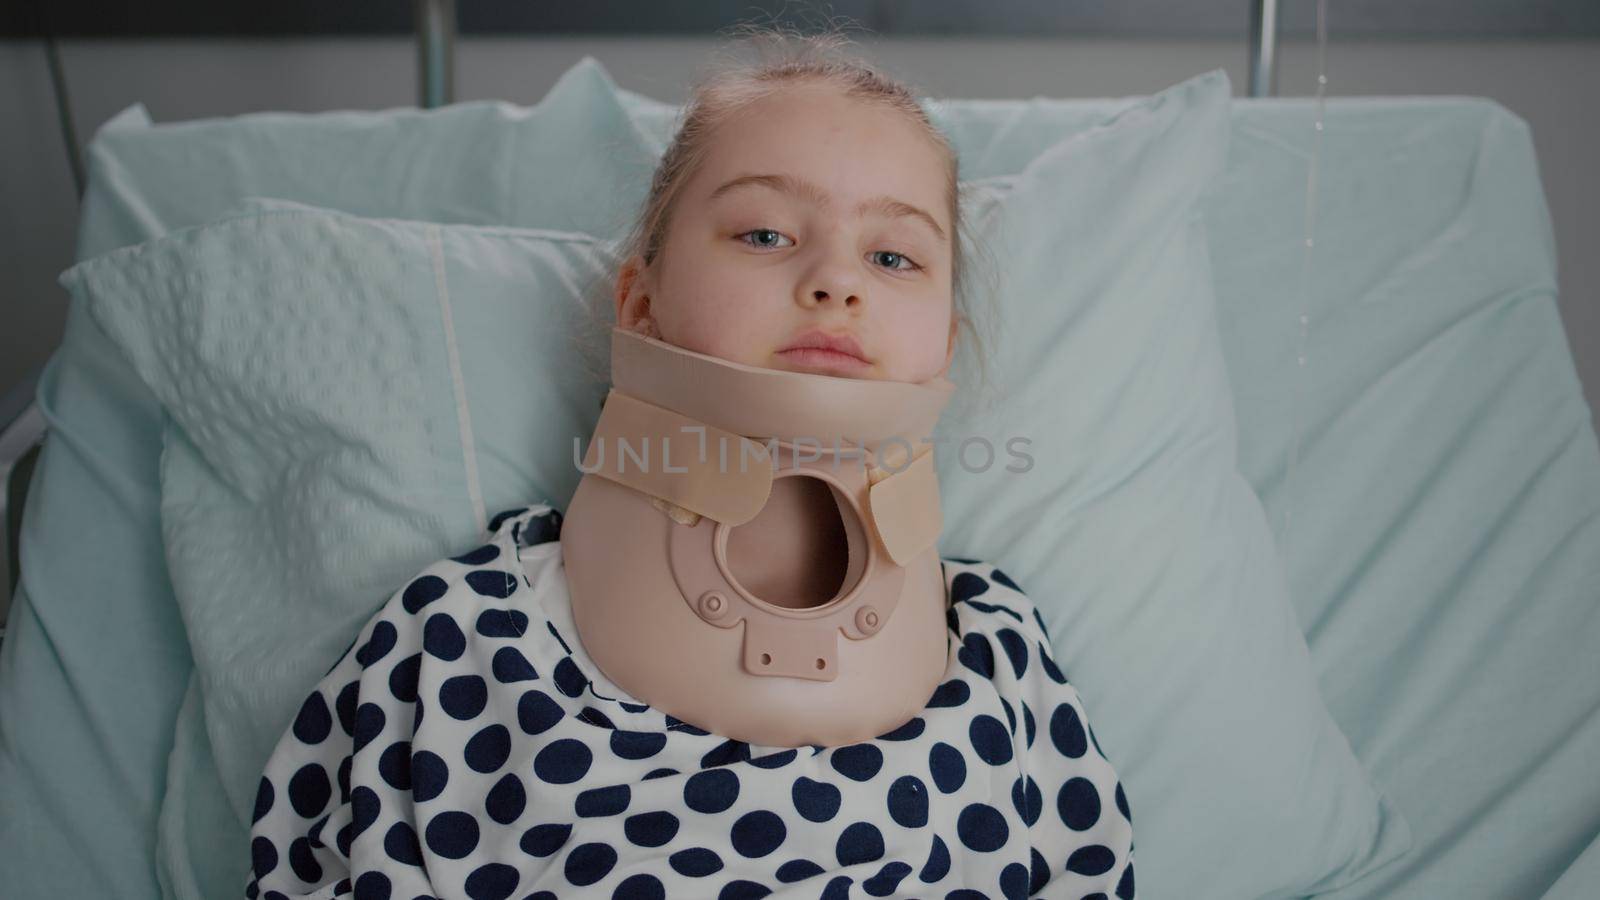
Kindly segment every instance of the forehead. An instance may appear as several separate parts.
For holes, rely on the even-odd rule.
[[[923,208],[947,225],[948,163],[934,143],[909,117],[884,105],[845,97],[833,88],[808,86],[787,88],[745,107],[712,132],[704,161],[686,193],[701,203],[721,184],[739,175],[772,173],[797,176],[825,188],[839,210],[851,208],[862,199],[882,193]]]

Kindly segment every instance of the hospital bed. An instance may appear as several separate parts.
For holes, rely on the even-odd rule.
[[[1316,263],[1304,368],[1295,337],[1311,101],[1260,96],[1235,101],[1228,170],[1206,204],[1222,338],[1238,412],[1240,467],[1275,523],[1294,518],[1281,550],[1325,700],[1368,773],[1404,812],[1416,839],[1412,853],[1331,896],[1341,898],[1576,898],[1600,896],[1600,451],[1558,313],[1553,235],[1527,123],[1493,102],[1469,97],[1338,98],[1327,101]],[[27,822],[29,854],[0,861],[0,895],[49,883],[60,897],[158,897],[157,831],[176,722],[192,664],[163,562],[158,501],[162,411],[82,308],[71,306],[64,338],[38,381],[36,403],[5,411],[5,474],[28,474],[19,543],[23,568],[0,653],[0,720],[8,746],[0,757],[0,815]],[[135,106],[113,122],[124,147],[191,129],[215,179],[187,184],[184,161],[93,154],[76,255],[80,260],[204,220],[263,186],[263,175],[226,166],[231,130],[266,118],[155,125]],[[1271,4],[1258,4],[1252,95],[1269,92],[1271,45]],[[409,210],[366,211],[488,221],[482,209]],[[995,124],[1025,103],[1075,102],[981,100]],[[393,111],[393,129],[425,128],[427,115]],[[423,88],[439,101],[444,80],[425,70]],[[272,185],[293,200],[294,179]]]

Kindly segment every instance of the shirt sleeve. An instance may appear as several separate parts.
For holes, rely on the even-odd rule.
[[[1032,850],[1030,896],[1084,896],[1096,893],[1125,900],[1134,898],[1132,815],[1119,776],[1099,745],[1081,697],[1056,662],[1045,624],[1033,602],[1000,569],[992,569],[986,580],[990,588],[980,599],[992,605],[990,636],[995,652],[994,675],[1003,697],[1020,706],[1017,741],[1023,771],[1019,809],[1025,810]]]
[[[270,756],[259,784],[250,833],[251,872],[245,890],[246,898],[325,900],[353,897],[349,860],[352,814],[350,777],[363,665],[360,659],[384,624],[380,615],[369,622],[351,646],[304,701]]]

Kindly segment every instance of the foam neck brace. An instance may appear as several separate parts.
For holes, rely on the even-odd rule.
[[[942,524],[931,446],[927,442],[955,386],[942,375],[921,383],[857,379],[763,368],[727,361],[614,327],[611,338],[613,383],[583,463],[583,469],[729,526],[747,523],[768,503],[775,467],[800,464],[811,458],[836,468],[859,458],[868,470],[870,517],[889,556],[902,566],[936,541]]]
[[[612,330],[612,383],[582,465],[584,473],[563,520],[561,539],[566,582],[579,638],[600,670],[623,691],[654,708],[718,734],[765,746],[846,745],[888,732],[922,711],[944,673],[948,657],[947,594],[936,544],[942,523],[930,435],[955,387],[942,376],[917,385],[773,370],[732,363],[619,329]]]

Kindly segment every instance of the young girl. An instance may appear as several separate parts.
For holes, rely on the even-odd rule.
[[[846,746],[767,747],[725,738],[636,701],[604,676],[578,639],[563,575],[559,511],[541,503],[494,517],[486,545],[429,567],[390,598],[310,695],[265,767],[253,816],[249,898],[612,898],[1134,897],[1131,816],[1121,784],[1094,737],[1078,695],[1052,659],[1043,619],[1017,585],[991,564],[945,558],[947,670],[921,713],[885,735]],[[661,162],[615,287],[616,323],[683,348],[747,365],[842,377],[921,382],[946,372],[957,346],[961,247],[956,156],[906,88],[834,52],[827,37],[802,40],[787,60],[726,72],[697,87],[675,140]]]

